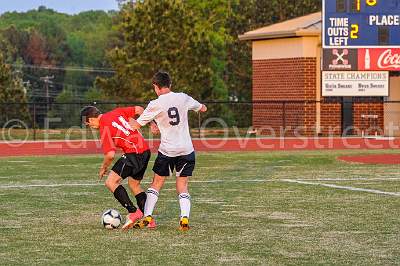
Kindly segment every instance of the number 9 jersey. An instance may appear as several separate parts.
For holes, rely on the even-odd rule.
[[[165,94],[161,95],[157,99],[150,102],[144,111],[136,121],[142,126],[143,126],[155,119],[161,134],[161,143],[159,148],[159,152],[167,156],[172,157],[187,155],[194,151],[193,145],[191,139],[188,122],[188,111],[191,110],[198,112],[202,108],[202,104],[195,100],[191,97],[184,93],[169,92]]]

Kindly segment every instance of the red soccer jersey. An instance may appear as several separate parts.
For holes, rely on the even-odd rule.
[[[104,114],[100,117],[100,134],[102,146],[104,154],[108,153],[110,151],[115,151],[117,147],[122,149],[124,153],[142,153],[149,149],[148,145],[141,134],[138,130],[133,130],[129,124],[129,119],[135,116],[135,107],[127,107],[125,108],[117,108],[111,111]]]

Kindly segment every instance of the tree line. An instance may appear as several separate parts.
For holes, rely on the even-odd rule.
[[[238,35],[254,29],[321,10],[320,0],[144,0],[140,1],[124,0],[117,0],[120,5],[120,11],[90,11],[72,15],[60,13],[42,6],[35,10],[21,13],[11,12],[0,15],[0,77],[10,75],[14,89],[22,93],[5,93],[5,88],[11,84],[9,78],[0,79],[0,101],[39,101],[49,97],[56,102],[84,100],[102,100],[145,101],[154,98],[151,85],[151,77],[158,70],[162,69],[171,73],[174,88],[189,93],[202,100],[251,100],[251,43],[238,41]],[[45,95],[43,78],[51,75],[50,94]]]
[[[151,77],[156,70],[161,69],[168,71],[173,76],[174,85],[176,89],[185,91],[201,99],[216,100],[251,100],[251,43],[239,41],[238,36],[244,32],[320,10],[320,0],[209,0],[205,1],[193,0],[145,0],[143,1],[120,1],[125,3],[117,17],[116,28],[120,45],[110,50],[107,57],[116,74],[110,78],[97,78],[96,84],[108,97],[118,99],[134,99],[147,100],[153,97],[150,84]]]
[[[4,13],[0,18],[0,50],[3,55],[5,62],[12,65],[14,72],[21,72],[21,78],[25,81],[29,101],[40,101],[47,96],[44,90],[44,83],[40,78],[46,76],[54,76],[51,81],[49,97],[56,100],[59,94],[73,94],[78,99],[88,93],[93,86],[93,82],[100,73],[93,73],[88,70],[82,71],[64,69],[70,67],[82,68],[88,66],[93,66],[97,68],[108,68],[109,64],[106,59],[106,51],[112,47],[113,21],[116,12],[92,11],[84,12],[74,15],[60,13],[42,6],[35,10],[21,13],[15,12]]]

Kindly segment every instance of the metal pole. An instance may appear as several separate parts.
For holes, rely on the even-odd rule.
[[[49,84],[51,81],[51,79],[54,79],[54,76],[47,76],[39,78],[44,81],[45,86],[46,98],[46,116],[48,115],[49,109],[50,100],[49,99]]]
[[[198,112],[198,137],[201,138],[201,114],[202,113]]]
[[[33,140],[36,140],[36,105],[37,104],[33,103]]]
[[[285,137],[286,133],[286,102],[284,102],[282,103],[282,107],[283,123],[283,131],[284,129],[283,133],[283,137]]]

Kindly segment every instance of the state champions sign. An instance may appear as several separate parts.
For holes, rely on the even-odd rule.
[[[322,76],[322,96],[338,96],[342,97],[351,96],[388,96],[389,92],[389,72],[385,71],[323,71]]]

